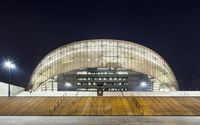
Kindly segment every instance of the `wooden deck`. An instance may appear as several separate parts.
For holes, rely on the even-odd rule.
[[[137,101],[142,108],[143,113],[141,111],[136,103],[132,97],[64,97],[58,107],[50,113],[49,112],[53,105],[62,98],[60,97],[13,97],[9,98],[5,97],[0,97],[0,115],[24,115],[22,116],[29,115],[57,115],[80,116],[117,116],[140,115],[190,115],[200,115],[200,97],[135,97]]]

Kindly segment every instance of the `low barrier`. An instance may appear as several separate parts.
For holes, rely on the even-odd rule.
[[[131,93],[130,92],[130,96],[131,96],[134,103],[140,112],[142,116],[144,115],[144,111],[142,106],[140,104],[136,97]]]
[[[49,115],[53,115],[53,114],[60,106],[63,101],[65,96],[67,96],[67,93],[64,93],[63,96],[58,99],[55,104],[50,107],[49,111]]]

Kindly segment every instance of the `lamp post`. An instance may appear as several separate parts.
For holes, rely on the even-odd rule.
[[[17,67],[15,65],[12,61],[9,60],[5,60],[4,65],[4,66],[8,71],[9,80],[8,83],[8,97],[10,97],[10,78],[11,70],[13,70]]]

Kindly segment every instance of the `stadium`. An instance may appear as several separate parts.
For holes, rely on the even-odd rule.
[[[164,59],[158,54],[152,50],[144,46],[131,42],[121,40],[103,39],[95,39],[93,40],[87,40],[75,42],[62,46],[54,50],[46,55],[39,63],[35,69],[32,75],[30,82],[30,86],[33,91],[93,91],[98,89],[102,89],[104,91],[174,91],[178,90],[178,85],[175,77],[173,72],[170,67]]]
[[[73,124],[99,124],[100,122],[109,124],[117,122],[121,124],[132,124],[136,121],[142,124],[148,124],[145,120],[149,120],[150,116],[159,123],[165,123],[166,121],[169,123],[176,122],[180,124],[183,122],[176,120],[181,118],[175,116],[184,116],[184,122],[187,122],[187,120],[200,115],[200,91],[179,91],[177,80],[172,70],[168,64],[159,54],[144,46],[133,42],[121,40],[107,39],[93,39],[91,40],[84,40],[64,45],[48,53],[38,64],[31,75],[27,91],[25,88],[0,82],[0,108],[0,116],[10,116],[7,118],[16,120],[16,124],[27,123],[30,118],[37,119],[41,122],[47,124],[60,123],[59,116],[68,116],[61,120],[66,123]],[[22,120],[20,121],[12,116],[21,116]],[[168,119],[156,116],[173,116]],[[97,120],[92,121],[84,118],[96,118]],[[8,121],[3,117],[5,123]],[[52,116],[50,117],[40,117],[42,116]],[[137,119],[142,117],[142,121]],[[154,125],[155,121],[150,122]],[[194,121],[198,121],[198,119],[194,119]],[[35,124],[36,120],[32,123]]]

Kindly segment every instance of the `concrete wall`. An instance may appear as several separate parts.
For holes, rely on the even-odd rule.
[[[23,91],[24,91],[24,88],[22,87],[17,86],[13,85],[10,85],[10,88],[11,96],[13,96],[17,95]],[[6,83],[0,82],[0,96],[8,96],[8,83]]]

